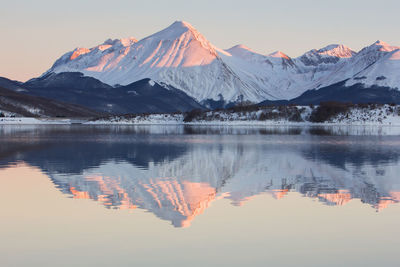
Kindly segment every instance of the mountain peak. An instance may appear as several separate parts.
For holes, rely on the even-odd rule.
[[[342,48],[346,46],[339,44],[331,44],[329,45],[328,45],[318,50],[318,52],[320,52],[332,50],[339,48]]]
[[[194,27],[191,24],[185,21],[182,21],[178,20],[176,21],[169,26],[170,27],[178,27],[191,29]]]
[[[280,51],[276,51],[272,53],[267,56],[277,58],[282,58],[289,59],[289,56],[284,53]]]
[[[315,49],[309,51],[300,57],[300,60],[307,66],[316,66],[320,64],[336,64],[340,60],[349,58],[353,57],[356,53],[348,47],[344,45],[340,44],[331,44],[317,50]]]
[[[389,52],[400,49],[400,47],[396,46],[392,46],[389,44],[381,40],[378,40],[371,45],[362,49],[363,53],[368,53],[372,51]]]
[[[175,39],[188,32],[192,33],[195,37],[196,36],[201,34],[189,23],[184,21],[176,21],[166,28],[150,36],[151,37],[156,37],[156,36],[163,39]]]
[[[176,21],[166,28],[142,40],[155,40],[164,41],[168,40],[171,41],[187,39],[187,43],[192,40],[198,41],[202,47],[210,51],[214,55],[216,55],[216,48],[198,31],[189,23],[184,21]]]
[[[236,45],[229,49],[241,49],[248,50],[252,51],[253,50],[248,47],[242,44],[237,44],[239,45]]]
[[[349,58],[351,57],[356,53],[348,47],[344,45],[340,44],[330,44],[332,45],[328,45],[316,51],[317,52],[321,55],[331,56],[341,58]]]
[[[391,46],[389,44],[381,40],[377,40],[373,45],[386,46]]]
[[[253,50],[246,46],[242,44],[237,44],[239,45],[236,45],[226,50],[225,51],[231,54],[244,53],[242,52],[246,53],[249,52],[253,53],[257,53],[253,51]]]

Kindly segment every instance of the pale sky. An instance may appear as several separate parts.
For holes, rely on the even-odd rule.
[[[77,47],[91,47],[101,43],[108,38],[122,38],[131,36],[140,39],[161,30],[177,20],[183,20],[189,22],[217,47],[228,48],[238,44],[243,44],[262,54],[268,54],[277,50],[282,51],[294,58],[313,48],[320,48],[331,43],[342,43],[356,50],[371,44],[379,39],[394,45],[400,45],[399,18],[400,0],[337,0],[333,1],[293,0],[270,1],[266,0],[203,0],[199,1],[167,0],[107,0],[70,0],[66,1],[44,0],[1,0],[0,17],[0,76],[23,81],[38,76],[51,67],[55,60],[63,54]]]

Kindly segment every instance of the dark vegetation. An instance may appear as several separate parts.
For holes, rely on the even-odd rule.
[[[313,110],[310,116],[309,120],[312,122],[317,122],[317,123],[330,121],[332,119],[340,115],[344,118],[349,118],[350,114],[349,113],[351,109],[357,109],[367,111],[372,111],[382,107],[384,104],[376,103],[365,103],[357,104],[329,101],[331,102],[321,102],[319,106]],[[398,116],[397,106],[395,103],[391,103],[385,114],[379,114],[383,116],[386,116],[392,113],[396,113]]]
[[[238,116],[237,120],[257,120],[261,121],[272,120],[286,120],[294,122],[299,122],[304,121],[301,115],[305,108],[292,105],[288,105],[286,106],[282,105],[278,106],[272,105],[265,106],[253,105],[243,104],[245,105],[239,105],[224,109],[220,109],[203,111],[198,109],[185,113],[184,122],[203,121],[214,121],[233,120],[232,116],[234,115]]]
[[[26,90],[25,94],[45,97],[60,101],[81,105],[104,113],[117,114],[121,114],[134,113],[138,114],[145,113],[170,113],[180,111],[184,112],[195,109],[204,107],[182,91],[170,86],[163,86],[156,83],[150,84],[150,79],[145,79],[123,86],[113,87],[91,77],[86,77],[81,73],[68,73],[50,74],[46,76],[28,81],[22,85]]]
[[[0,87],[0,109],[6,111],[27,117],[38,117],[42,116],[51,117],[89,117],[98,116],[102,114],[102,113],[80,106],[61,102],[40,97],[31,96],[23,94],[10,90]]]
[[[202,105],[182,91],[170,86],[150,83],[150,79],[144,79],[125,86],[111,86],[91,77],[87,77],[78,72],[69,72],[67,73],[51,73],[28,81],[24,83],[19,82],[0,77],[0,87],[12,90],[21,94],[45,98],[70,104],[83,106],[89,109],[95,110],[99,113],[118,114],[137,113],[135,114],[150,113],[170,113],[179,111],[184,112],[194,109],[204,108]]]
[[[184,122],[191,122],[204,115],[205,113],[205,112],[199,109],[195,109],[191,111],[186,113],[184,117]]]
[[[312,122],[325,122],[338,115],[341,114],[347,113],[354,105],[350,103],[330,102],[323,102],[311,113],[310,120]]]
[[[377,103],[364,103],[356,104],[330,101],[328,102],[322,102],[317,106],[310,104],[311,113],[308,118],[305,113],[306,106],[284,105],[269,105],[265,106],[253,105],[249,105],[237,106],[225,109],[220,109],[212,111],[193,110],[193,111],[185,113],[184,122],[203,121],[220,121],[233,120],[234,115],[236,116],[236,120],[246,120],[271,121],[286,120],[292,122],[299,122],[308,121],[317,123],[328,122],[332,119],[337,117],[349,119],[351,115],[350,112],[353,109],[363,110],[365,116],[361,119],[363,120],[367,119],[369,113],[379,108],[383,107],[383,104]],[[395,103],[391,103],[386,111],[382,111],[378,114],[383,118],[390,114],[400,115],[400,111]]]

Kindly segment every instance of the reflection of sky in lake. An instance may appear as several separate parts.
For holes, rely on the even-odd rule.
[[[300,260],[311,255],[312,250],[319,251],[321,257],[333,257],[337,255],[352,262],[352,266],[370,261],[392,263],[395,258],[391,245],[398,245],[399,230],[394,221],[399,220],[400,183],[399,174],[400,137],[395,135],[360,135],[353,132],[342,133],[301,129],[262,130],[254,129],[221,129],[169,127],[144,127],[86,128],[78,127],[12,128],[2,131],[0,152],[1,202],[5,218],[3,222],[11,231],[1,232],[14,246],[2,246],[7,253],[17,253],[19,247],[31,249],[27,258],[35,258],[35,251],[51,250],[54,255],[68,255],[67,251],[55,251],[48,247],[57,236],[66,242],[57,243],[53,249],[71,248],[73,235],[76,239],[76,251],[90,245],[101,251],[106,248],[104,242],[117,243],[109,250],[124,257],[134,248],[141,253],[136,260],[118,259],[120,263],[140,263],[153,249],[162,259],[188,265],[190,257],[203,246],[209,260],[224,263],[218,256],[217,246],[223,256],[232,256],[224,261],[229,266],[249,261],[262,266],[263,261],[269,259],[276,265],[278,256],[295,255]],[[359,256],[373,252],[392,255],[385,260],[371,255]],[[282,263],[289,265],[297,263],[294,259],[283,258]],[[200,267],[208,261],[204,258],[195,262]],[[86,254],[82,266],[93,258]],[[230,255],[230,250],[236,253],[243,251],[246,255]],[[146,259],[157,266],[157,259]],[[28,242],[38,242],[37,248]],[[184,255],[177,256],[179,248]],[[262,253],[264,249],[275,253]],[[316,262],[306,264],[318,266]],[[65,197],[60,197],[60,190]]]

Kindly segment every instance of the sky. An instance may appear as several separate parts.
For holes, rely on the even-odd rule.
[[[121,38],[133,36],[138,40],[165,28],[177,20],[183,20],[189,22],[217,47],[226,49],[238,44],[243,44],[264,55],[279,50],[293,57],[299,56],[310,49],[323,47],[329,44],[338,43],[344,44],[357,51],[379,39],[393,45],[400,45],[399,21],[400,0],[337,0],[333,1],[291,0],[270,1],[266,0],[203,0],[199,1],[179,0],[113,0],[70,0],[66,1],[58,0],[15,0],[11,1],[1,0],[0,19],[0,76],[22,81],[41,75],[63,54],[77,47],[92,47],[109,38]]]

